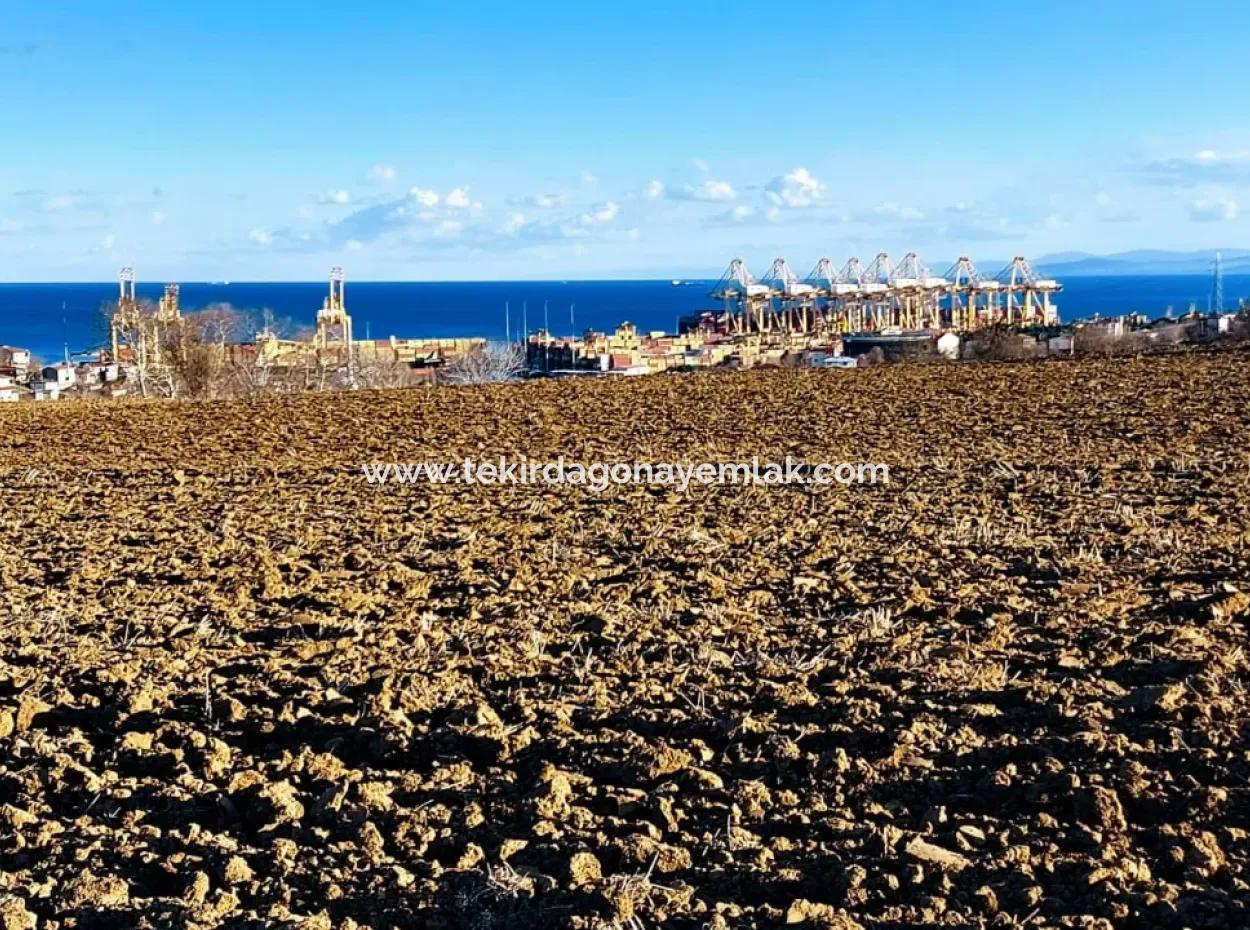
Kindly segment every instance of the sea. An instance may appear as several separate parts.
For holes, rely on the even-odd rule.
[[[357,338],[421,338],[473,336],[499,340],[544,326],[557,335],[579,333],[588,328],[608,330],[627,320],[645,331],[675,331],[679,318],[719,305],[707,295],[713,280],[597,280],[591,281],[387,282],[347,282],[345,297]],[[78,356],[108,342],[107,305],[117,297],[117,283],[68,283],[0,284],[0,344],[27,348],[44,361],[59,360],[66,351]],[[1192,305],[1205,312],[1211,304],[1212,282],[1210,275],[1159,275],[1155,276],[1085,276],[1066,279],[1056,301],[1063,321],[1139,311],[1151,318],[1186,312]],[[268,314],[280,334],[296,335],[311,328],[329,286],[323,282],[254,283],[250,282],[181,283],[181,305],[185,311],[223,304],[238,310],[253,331]],[[1224,308],[1235,309],[1239,299],[1250,297],[1250,274],[1224,275]],[[157,301],[163,292],[163,283],[138,283],[137,297]]]

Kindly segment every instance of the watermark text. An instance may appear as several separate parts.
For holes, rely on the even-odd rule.
[[[450,484],[495,486],[516,485],[552,485],[581,486],[599,494],[612,486],[639,485],[674,487],[685,493],[692,485],[748,485],[779,486],[787,485],[846,486],[857,484],[889,484],[889,466],[882,463],[807,463],[788,456],[781,462],[764,461],[757,456],[746,462],[659,462],[571,462],[560,456],[553,461],[534,461],[523,455],[514,457],[504,456],[489,460],[466,458],[459,461],[379,462],[361,464],[361,472],[367,483],[379,485]]]

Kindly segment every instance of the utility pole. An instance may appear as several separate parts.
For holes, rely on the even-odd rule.
[[[1213,309],[1216,314],[1223,313],[1224,307],[1222,260],[1221,253],[1216,251],[1214,261],[1213,288]]]

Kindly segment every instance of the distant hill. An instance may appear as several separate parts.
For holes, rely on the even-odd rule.
[[[1056,253],[1042,256],[1033,262],[1034,267],[1045,274],[1057,278],[1083,276],[1189,275],[1194,274],[1209,275],[1212,271],[1215,250],[1180,252],[1160,250],[1132,250],[1104,256],[1075,252]],[[1250,249],[1220,249],[1225,274],[1239,274],[1250,273]]]

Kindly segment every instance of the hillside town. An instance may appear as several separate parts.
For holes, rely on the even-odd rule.
[[[60,399],[64,396],[79,395],[92,395],[106,397],[123,396],[126,392],[126,372],[124,366],[110,360],[102,353],[93,358],[74,361],[67,355],[63,361],[48,365],[39,364],[28,349],[4,345],[0,345],[0,402],[15,402],[25,399],[41,401]]]

